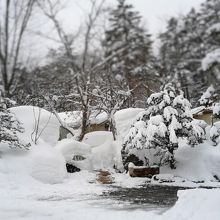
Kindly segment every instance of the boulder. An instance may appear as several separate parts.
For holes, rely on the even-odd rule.
[[[152,167],[143,167],[145,166],[141,167],[141,166],[139,167],[135,166],[131,163],[130,163],[128,168],[129,174],[132,177],[142,177],[153,178],[151,177],[157,174],[159,174],[160,170],[159,167],[156,166]]]

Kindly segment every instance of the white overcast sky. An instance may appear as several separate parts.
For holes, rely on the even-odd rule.
[[[161,30],[165,28],[166,24],[166,20],[173,16],[181,14],[185,14],[193,7],[198,8],[201,3],[205,1],[206,0],[129,0],[129,2],[133,4],[138,11],[140,11],[141,15],[146,19],[148,28],[151,33],[156,34]]]
[[[186,13],[193,7],[198,8],[201,3],[206,0],[127,0],[127,2],[133,4],[136,10],[140,12],[149,30],[153,34],[157,33],[165,28],[166,20],[173,16]],[[64,20],[69,23],[74,21],[76,25],[78,23],[83,22],[84,14],[83,10],[86,11],[89,7],[89,0],[68,0],[69,8],[65,10],[62,16]],[[115,0],[106,0],[108,4],[113,5],[118,1]],[[70,18],[72,18],[71,20],[70,22]]]
[[[170,17],[175,16],[182,14],[186,14],[192,7],[198,8],[201,3],[206,0],[128,0],[129,3],[133,4],[135,9],[140,12],[143,17],[144,22],[146,25],[149,31],[153,36],[155,38],[160,31],[164,30],[166,26],[166,22]],[[62,23],[66,28],[67,33],[71,33],[71,31],[76,31],[79,25],[83,23],[85,18],[85,12],[89,10],[90,7],[89,0],[62,0],[61,2],[66,6],[61,13],[59,18],[62,22]],[[41,56],[46,54],[49,48],[53,47],[57,47],[57,45],[50,41],[45,39],[39,39],[34,42],[34,45],[31,51],[40,51]],[[46,30],[47,30],[50,25],[50,22],[43,22],[44,26],[40,28]],[[115,0],[106,0],[108,5],[115,5],[117,1]]]

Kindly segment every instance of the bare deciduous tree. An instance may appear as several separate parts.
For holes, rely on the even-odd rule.
[[[18,73],[20,58],[22,44],[24,40],[24,36],[28,26],[28,24],[32,14],[35,2],[35,0],[4,0],[6,1],[1,1],[0,6],[1,15],[0,16],[0,74],[4,92],[6,96],[10,96],[13,92],[12,93],[12,88],[15,78],[16,74]]]
[[[112,132],[114,140],[116,140],[117,131],[116,126],[115,118],[114,116],[117,111],[123,108],[126,104],[131,95],[131,92],[126,85],[124,87],[124,83],[121,81],[117,83],[113,83],[110,76],[109,75],[105,77],[105,82],[102,82],[100,86],[96,86],[96,87],[93,91],[92,95],[95,97],[96,103],[96,110],[100,111],[101,112],[106,112],[108,116],[109,126],[111,132]]]
[[[89,45],[90,43],[92,30],[98,18],[102,11],[105,0],[103,0],[99,3],[95,0],[91,0],[91,6],[92,4],[91,10],[88,15],[88,19],[86,25],[86,32],[84,42],[83,58],[82,62],[82,66],[80,68],[75,62],[73,52],[73,48],[77,35],[68,35],[65,31],[63,27],[57,18],[57,15],[60,10],[60,1],[58,0],[54,1],[50,0],[42,1],[39,0],[38,3],[39,6],[42,10],[46,17],[50,19],[53,23],[56,30],[61,43],[63,45],[71,68],[70,69],[71,74],[75,76],[74,78],[75,80],[73,87],[75,86],[75,90],[78,92],[77,96],[82,113],[82,118],[81,133],[78,140],[82,140],[86,132],[91,111],[91,91],[91,77],[92,71],[86,71],[85,68],[87,66],[88,58],[87,60],[89,49]],[[70,38],[67,36],[73,36]]]
[[[98,19],[104,10],[104,5],[106,1],[107,0],[102,0],[100,3],[96,0],[90,0],[91,4],[91,9],[89,13],[88,14],[86,22],[86,31],[84,41],[84,46],[82,62],[82,66],[81,68],[84,73],[86,70],[86,65],[88,61],[87,59],[89,54],[89,46],[91,42],[91,38],[95,36],[92,36],[92,31],[95,27],[95,25]]]

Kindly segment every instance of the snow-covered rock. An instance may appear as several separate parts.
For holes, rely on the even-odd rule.
[[[80,142],[70,139],[64,139],[60,141],[59,141],[55,148],[56,149],[64,156],[65,160],[66,163],[71,164],[82,170],[92,170],[91,157],[91,148],[88,144]]]

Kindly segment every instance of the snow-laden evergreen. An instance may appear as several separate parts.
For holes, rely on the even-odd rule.
[[[219,50],[220,48],[220,33],[219,29],[220,19],[220,0],[207,0],[203,2],[198,10],[192,9],[188,14],[170,19],[167,25],[167,30],[160,35],[161,44],[160,53],[161,62],[165,70],[164,72],[172,72],[176,69],[185,73],[179,75],[179,82],[183,83],[182,88],[189,90],[190,100],[194,106],[196,105],[198,100],[205,88],[212,84],[215,86],[219,84],[220,68]]]
[[[188,100],[184,98],[182,94],[178,95],[175,89],[171,84],[167,84],[163,91],[151,95],[147,100],[148,108],[138,116],[136,121],[132,126],[128,134],[125,138],[122,151],[122,160],[126,169],[132,154],[142,162],[137,165],[142,164],[147,166],[158,165],[160,166],[169,162],[171,168],[175,168],[175,164],[174,151],[180,146],[180,140],[185,139],[191,147],[203,141],[204,132],[202,128],[194,123],[190,108],[191,106]]]
[[[118,0],[117,8],[111,11],[109,20],[110,28],[106,31],[105,36],[104,44],[105,50],[105,57],[109,59],[109,63],[112,69],[112,70],[118,72],[122,71],[124,75],[129,73],[128,72],[133,70],[136,67],[145,64],[152,56],[150,35],[146,31],[141,25],[141,17],[138,11],[134,11],[133,6],[127,3],[126,0]]]
[[[19,133],[23,132],[23,129],[21,125],[17,119],[16,118],[14,114],[10,112],[7,108],[7,104],[5,103],[9,103],[9,99],[5,99],[2,95],[1,91],[0,94],[0,143],[4,143],[10,147],[13,148],[17,147],[22,148],[28,148],[29,145],[22,143],[19,139],[17,135],[17,133]]]
[[[220,117],[220,102],[216,103],[213,105],[213,117],[218,118]]]
[[[212,105],[213,114],[212,125],[209,131],[209,137],[215,147],[219,142],[220,144],[220,122],[219,124],[218,120],[220,117],[220,103],[216,103]],[[216,120],[217,118],[217,122],[215,122]]]

